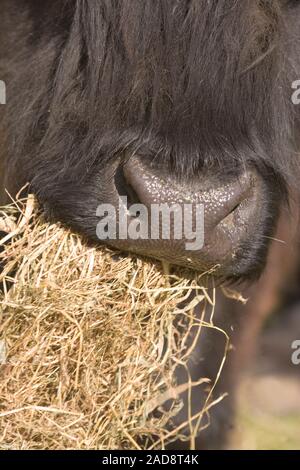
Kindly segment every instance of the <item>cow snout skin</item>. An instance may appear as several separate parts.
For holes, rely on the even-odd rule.
[[[132,157],[121,166],[116,174],[115,183],[119,199],[125,204],[128,215],[128,225],[138,216],[139,230],[143,236],[118,240],[107,240],[111,245],[129,251],[167,261],[172,264],[180,265],[201,271],[215,269],[220,275],[225,274],[228,266],[233,264],[242,253],[245,244],[251,244],[251,238],[255,236],[255,225],[262,216],[262,208],[258,201],[262,191],[262,182],[254,170],[245,170],[237,176],[221,181],[206,175],[187,182],[172,178],[170,173],[147,165],[137,157]],[[153,215],[167,208],[166,216],[153,217]],[[136,209],[139,205],[146,209],[132,214],[132,207]],[[151,236],[155,232],[155,237]]]

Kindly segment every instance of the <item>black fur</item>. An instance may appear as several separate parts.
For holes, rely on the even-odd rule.
[[[7,81],[8,105],[0,107],[2,132],[6,136],[2,159],[5,176],[5,185],[13,194],[29,181],[31,190],[37,195],[49,216],[60,220],[89,237],[95,237],[96,208],[100,203],[109,202],[115,167],[129,155],[138,153],[140,157],[186,181],[198,175],[223,179],[238,173],[242,167],[255,167],[266,183],[261,203],[265,208],[264,218],[258,222],[258,234],[251,246],[244,246],[241,273],[253,276],[261,270],[269,241],[265,235],[273,232],[280,206],[289,192],[297,189],[300,173],[299,145],[300,107],[292,104],[292,82],[300,78],[300,1],[261,0],[0,0],[1,21],[0,42],[0,79]],[[219,446],[224,431],[219,431],[209,446]],[[222,410],[221,423],[227,422]],[[206,368],[214,367],[213,358]]]
[[[263,0],[227,1],[189,0],[89,0],[43,0],[0,0],[3,18],[1,35],[1,73],[7,81],[8,101],[4,123],[7,134],[6,186],[12,193],[28,181],[50,215],[62,220],[90,237],[95,237],[95,209],[100,203],[109,201],[112,162],[134,152],[167,167],[177,177],[188,178],[204,171],[219,174],[230,173],[240,166],[254,165],[270,184],[269,189],[295,184],[299,173],[299,162],[295,155],[294,135],[297,109],[291,102],[291,83],[298,78],[300,57],[298,32],[299,16],[299,1],[286,2]],[[274,222],[279,202],[275,202],[262,222],[261,234],[269,233]],[[246,265],[254,265],[267,242],[262,236]],[[271,191],[268,198],[274,199]]]

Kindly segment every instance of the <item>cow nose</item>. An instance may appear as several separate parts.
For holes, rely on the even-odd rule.
[[[251,237],[251,231],[254,225],[258,208],[256,193],[256,175],[254,171],[244,171],[236,178],[231,177],[221,183],[219,179],[206,176],[196,177],[191,181],[186,181],[175,179],[165,172],[146,165],[137,157],[132,157],[123,165],[121,175],[119,173],[116,184],[119,195],[124,203],[126,196],[126,209],[132,221],[138,218],[139,233],[142,235],[128,238],[113,244],[124,249],[202,271],[215,267],[220,270],[237,256],[245,241]],[[132,206],[136,211],[131,211]]]

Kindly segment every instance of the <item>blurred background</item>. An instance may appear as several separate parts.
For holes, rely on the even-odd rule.
[[[237,424],[232,439],[231,448],[242,449],[264,450],[275,449],[285,450],[300,449],[300,365],[293,364],[291,359],[293,351],[292,344],[295,340],[300,340],[300,302],[296,303],[284,310],[269,318],[259,339],[258,346],[254,359],[244,373],[240,384],[238,396],[238,411]]]

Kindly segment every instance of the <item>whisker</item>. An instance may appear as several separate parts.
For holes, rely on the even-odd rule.
[[[265,238],[269,239],[273,241],[275,241],[279,243],[287,245],[286,244],[288,243],[285,241],[274,237],[268,236],[263,236],[263,238]]]

